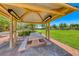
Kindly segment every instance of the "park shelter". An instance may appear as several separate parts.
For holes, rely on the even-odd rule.
[[[2,15],[6,17],[10,20],[11,20],[10,31],[10,46],[11,48],[16,46],[17,41],[17,37],[16,28],[17,22],[22,22],[36,24],[46,24],[47,28],[46,26],[46,36],[49,40],[50,39],[49,36],[50,38],[49,32],[50,34],[50,22],[57,19],[57,18],[62,17],[73,12],[77,10],[77,8],[68,4],[64,3],[4,3],[0,4],[0,15]]]

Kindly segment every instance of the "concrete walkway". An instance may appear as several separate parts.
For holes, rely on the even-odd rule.
[[[40,55],[39,52],[34,52],[35,49],[36,51],[40,49],[44,49],[44,51],[45,51],[44,53],[46,54],[41,54],[41,55],[50,55],[51,54],[51,55],[58,55],[59,56],[59,55],[63,55],[62,53],[59,54],[59,53],[56,54],[56,52],[54,52],[52,54],[51,53],[45,53],[45,52],[47,52],[47,51],[49,52],[47,48],[47,51],[46,51],[45,47],[48,47],[52,53],[53,49],[57,50],[56,49],[59,49],[60,52],[62,50],[62,51],[64,50],[64,51],[67,51],[67,52],[63,52],[67,54],[64,54],[64,55],[69,55],[72,54],[73,56],[79,56],[79,50],[77,50],[69,46],[65,45],[65,44],[59,42],[59,41],[57,41],[51,38],[50,40],[52,43],[49,42],[48,40],[48,45],[47,46],[41,46],[41,47],[32,47],[33,48],[27,49],[28,50],[20,54],[19,52],[18,54],[15,55],[29,55],[29,54],[32,55],[32,53],[35,55],[36,55],[36,54],[33,53],[37,53],[37,55]],[[6,35],[6,36],[0,37],[0,44],[2,44],[4,42],[8,41],[9,38],[9,35]],[[4,51],[6,51],[8,47],[4,47]],[[0,53],[0,54],[5,55],[6,54],[6,52],[4,54]],[[17,51],[16,49],[11,50],[13,51],[15,50]],[[33,51],[31,53],[30,52],[32,49]],[[13,55],[13,54],[11,54],[12,52],[10,52],[11,55]],[[53,46],[54,48],[52,48]],[[1,48],[2,50],[3,48]],[[60,47],[61,49],[59,49]],[[42,50],[40,50],[41,52]],[[57,48],[54,47],[57,47]],[[15,54],[14,52],[13,53]],[[50,47],[50,46],[52,46]],[[27,53],[27,52],[29,52]],[[68,54],[67,53],[68,52]],[[69,54],[69,53],[71,53]],[[5,49],[6,49],[6,50]],[[9,50],[8,50],[9,51]],[[57,51],[58,52],[58,51]],[[8,52],[7,52],[8,53]]]
[[[21,52],[17,55],[24,56],[71,56],[71,54],[70,54],[61,48],[54,44],[50,42],[50,44],[43,46],[32,47],[27,49],[25,50],[27,51]],[[48,40],[48,42],[49,42],[49,41]]]
[[[50,41],[55,44],[62,48],[74,56],[79,56],[79,50],[73,48],[60,42],[54,39],[50,38]]]
[[[31,47],[26,49],[25,51],[19,52],[18,53],[18,48],[20,45],[20,43],[18,44],[16,48],[12,49],[9,49],[8,45],[4,46],[5,47],[0,48],[0,55],[5,56],[71,56],[71,54],[70,54],[66,51],[60,47],[53,43],[48,40],[47,39],[48,42],[46,43],[50,43],[50,44],[42,46]],[[24,40],[19,41],[22,42]]]
[[[3,42],[9,41],[9,35],[3,35],[5,36],[0,36],[0,44],[5,43]]]

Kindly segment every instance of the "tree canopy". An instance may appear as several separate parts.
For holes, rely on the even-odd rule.
[[[6,17],[2,16],[0,16],[0,31],[4,31],[8,29],[10,22]]]

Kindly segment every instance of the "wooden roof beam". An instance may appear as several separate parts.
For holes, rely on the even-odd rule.
[[[46,24],[46,22],[31,22],[21,21],[25,23],[37,24]]]
[[[0,14],[4,15],[5,17],[9,17],[9,15],[8,15],[2,11],[0,9]]]
[[[0,4],[0,10],[7,14],[9,17],[10,15],[6,9],[7,8],[3,7],[4,6]]]
[[[75,7],[65,3],[57,3],[59,4],[63,6],[64,6],[69,9],[70,8],[75,9],[73,10],[77,10],[79,9]]]

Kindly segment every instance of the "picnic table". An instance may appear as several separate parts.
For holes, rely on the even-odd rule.
[[[31,33],[29,37],[29,40],[34,40],[41,39],[45,39],[45,38],[42,34],[38,33],[34,32],[36,33]]]

